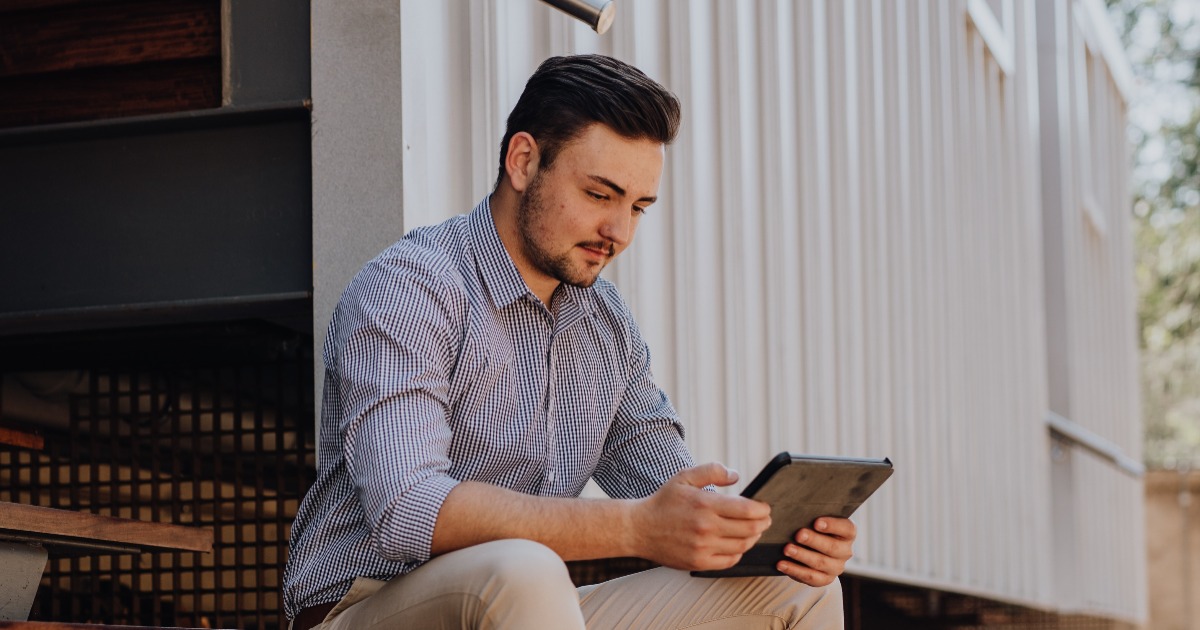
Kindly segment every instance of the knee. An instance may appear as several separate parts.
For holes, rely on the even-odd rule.
[[[805,594],[806,598],[813,603],[826,604],[830,604],[840,606],[843,598],[841,583],[839,578],[835,578],[831,584],[821,587],[814,587],[805,585],[798,583],[794,583],[796,588]]]
[[[545,595],[558,590],[569,589],[573,594],[574,588],[565,564],[558,554],[544,545],[530,540],[513,539],[490,542],[478,546],[476,561],[477,568],[495,586],[509,591],[516,590],[529,591],[531,595],[541,594]]]
[[[824,593],[823,597],[835,601],[840,607],[843,597],[842,586],[839,578],[835,578],[831,584],[824,587]]]
[[[844,611],[843,595],[840,579],[835,578],[832,583],[823,587],[810,587],[804,586],[803,591],[794,601],[799,618],[819,624],[813,627],[842,627]]]

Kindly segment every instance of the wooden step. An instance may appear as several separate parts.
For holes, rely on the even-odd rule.
[[[0,621],[0,630],[200,630],[174,627],[138,626],[110,625],[83,624],[50,622],[27,621]]]

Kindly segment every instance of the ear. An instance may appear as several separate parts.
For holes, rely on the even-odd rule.
[[[537,170],[540,159],[536,141],[529,133],[521,131],[514,134],[509,141],[505,162],[505,167],[509,183],[516,192],[521,193],[525,191]]]

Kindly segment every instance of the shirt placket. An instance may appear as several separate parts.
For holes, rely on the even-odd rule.
[[[554,342],[556,334],[554,315],[535,297],[528,295],[527,300],[536,311],[536,317],[541,325],[537,327],[537,341],[540,345],[541,364],[540,369],[542,400],[537,408],[534,420],[538,432],[542,434],[540,447],[543,455],[540,467],[541,479],[537,492],[541,494],[549,494],[557,482],[557,473],[555,405],[555,372]]]
[[[557,365],[556,340],[559,335],[553,328],[548,338],[546,350],[546,382],[543,413],[545,419],[546,441],[546,455],[543,478],[543,492],[552,493],[558,481],[557,442],[557,394],[556,375]]]
[[[558,495],[559,477],[565,474],[559,461],[557,443],[559,439],[559,387],[561,379],[559,373],[560,353],[558,349],[562,346],[564,337],[569,334],[569,329],[582,320],[586,314],[579,306],[577,302],[568,301],[561,304],[557,315],[550,315],[551,330],[546,349],[546,361],[545,366],[547,378],[543,408],[547,438],[546,444],[547,448],[543,475],[542,494]],[[564,369],[571,370],[574,366],[568,365]],[[571,356],[560,360],[571,361]]]

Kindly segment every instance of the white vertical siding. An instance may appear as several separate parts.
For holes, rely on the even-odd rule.
[[[1128,155],[1123,131],[1125,127],[1124,68],[1105,42],[1108,37],[1102,7],[1094,0],[1056,1],[1056,33],[1053,53],[1062,60],[1055,83],[1045,86],[1043,112],[1061,112],[1060,147],[1042,155],[1048,171],[1057,175],[1060,189],[1045,199],[1045,212],[1054,214],[1062,227],[1046,241],[1047,254],[1058,248],[1061,261],[1047,266],[1047,274],[1057,274],[1066,290],[1063,300],[1048,309],[1047,320],[1064,332],[1063,358],[1054,380],[1055,413],[1112,445],[1123,454],[1137,458],[1141,451],[1136,380],[1135,326],[1131,240],[1128,227]],[[1080,543],[1074,570],[1058,579],[1076,582],[1060,589],[1072,594],[1059,605],[1074,610],[1140,620],[1146,615],[1144,557],[1136,545],[1119,545],[1108,553],[1093,553],[1113,541],[1142,540],[1141,483],[1112,465],[1077,450],[1067,461],[1072,490],[1055,494],[1055,501],[1069,501],[1074,513],[1075,534]]]
[[[620,3],[613,31],[604,37],[532,0],[430,2],[402,1],[405,141],[404,190],[406,228],[469,210],[492,187],[504,119],[532,70],[548,54],[601,51],[631,61],[674,90],[685,104],[682,134],[670,149],[659,201],[643,221],[636,243],[606,274],[626,292],[654,352],[655,374],[687,420],[689,442],[700,460],[722,460],[750,475],[777,450],[893,457],[898,473],[856,518],[862,530],[854,572],[1052,608],[1083,605],[1059,600],[1053,576],[1050,446],[1044,421],[1049,402],[1038,136],[1058,120],[1039,110],[1037,40],[1033,0],[983,2],[918,0],[642,0]],[[1089,136],[1097,208],[1107,214],[1102,234],[1079,219],[1068,232],[1071,355],[1070,394],[1081,422],[1134,454],[1138,451],[1124,185],[1123,103],[1104,78],[1105,58],[1094,57],[1090,102]],[[1074,504],[1089,553],[1082,596],[1107,615],[1137,617],[1140,553],[1129,545],[1140,509],[1126,479],[1105,464],[1077,456],[1079,491]]]

